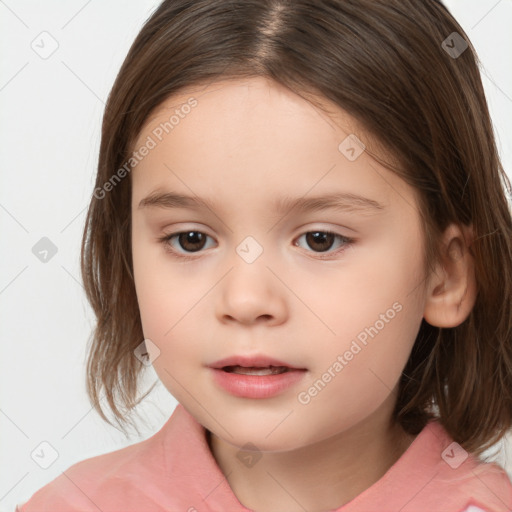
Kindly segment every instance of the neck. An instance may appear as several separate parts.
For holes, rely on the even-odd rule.
[[[285,452],[263,452],[260,460],[252,467],[244,467],[239,461],[240,449],[224,441],[211,432],[209,443],[212,454],[221,470],[226,477],[234,493],[242,505],[256,512],[286,512],[307,510],[313,512],[321,512],[338,508],[349,502],[380,479],[412,443],[414,436],[407,435],[400,426],[391,421],[390,406],[384,405],[370,417],[347,430],[316,443]]]

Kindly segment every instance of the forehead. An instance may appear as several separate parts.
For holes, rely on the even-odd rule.
[[[348,191],[369,197],[377,195],[389,199],[394,190],[403,195],[411,191],[401,190],[405,183],[364,153],[356,160],[350,161],[339,149],[354,132],[364,139],[365,144],[371,143],[356,120],[337,106],[325,100],[309,101],[279,84],[261,77],[241,80],[229,80],[184,89],[168,98],[149,116],[135,144],[135,150],[151,138],[154,146],[133,171],[134,199],[139,201],[156,188],[163,189],[170,185],[184,194],[210,197],[234,190],[249,197],[254,197],[260,187],[262,192],[275,193],[274,204],[278,195],[296,196],[316,192],[327,192],[330,187],[343,184]]]
[[[196,106],[200,106],[201,115],[219,115],[224,113],[223,119],[217,119],[226,129],[226,120],[248,120],[262,119],[264,113],[275,112],[271,119],[275,124],[275,120],[282,120],[284,126],[287,119],[301,117],[305,120],[325,123],[333,129],[337,125],[345,129],[362,131],[356,120],[327,99],[311,93],[303,92],[299,95],[281,84],[264,77],[254,77],[241,79],[232,78],[219,80],[205,85],[195,85],[181,89],[167,98],[150,113],[141,130],[137,142],[141,142],[145,134],[149,133],[152,127],[169,120],[174,112],[181,121],[198,110]],[[193,102],[197,104],[191,108],[187,107]],[[178,119],[174,119],[173,123],[177,126]],[[262,125],[269,127],[270,122]]]

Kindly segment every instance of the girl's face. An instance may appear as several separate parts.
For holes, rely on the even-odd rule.
[[[294,450],[346,431],[382,414],[389,418],[396,398],[397,384],[418,332],[424,312],[423,245],[416,193],[405,182],[372,159],[350,135],[359,128],[355,120],[339,109],[335,120],[281,86],[261,78],[218,82],[199,92],[172,97],[146,123],[135,146],[139,158],[132,172],[132,242],[135,282],[143,329],[155,370],[167,389],[198,421],[219,438],[239,448],[250,442],[262,451]],[[208,366],[230,356],[266,356],[300,369],[277,377],[237,376]],[[246,390],[241,397],[219,384],[218,375]],[[244,388],[248,380],[271,381],[268,396],[255,383]],[[185,203],[161,194],[178,194],[192,198]],[[184,232],[165,241],[164,237]],[[275,382],[285,385],[278,391]]]

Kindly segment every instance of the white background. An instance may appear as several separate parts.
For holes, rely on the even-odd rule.
[[[148,425],[140,425],[143,435],[129,439],[100,420],[86,398],[84,366],[87,340],[93,325],[93,316],[84,295],[79,273],[79,249],[86,208],[92,191],[99,146],[101,118],[107,96],[128,49],[143,23],[158,4],[156,0],[140,0],[131,3],[119,0],[28,1],[0,0],[0,27],[2,56],[0,70],[1,154],[0,220],[2,236],[0,278],[1,335],[0,358],[0,511],[13,511],[15,504],[26,500],[38,489],[77,461],[114,450],[148,437],[160,429],[175,407],[176,401],[160,384],[139,409]],[[500,150],[508,175],[512,177],[512,71],[509,63],[512,47],[512,0],[445,0],[447,5],[469,35],[483,63],[484,83],[497,133]],[[58,451],[58,459],[47,469],[42,469],[31,459],[31,453],[43,440],[49,442]],[[43,60],[30,46],[43,30],[49,32],[59,45],[55,53]],[[42,237],[47,237],[59,248],[57,253],[47,264],[38,261],[31,249]],[[497,460],[512,475],[512,453],[510,442],[501,444]],[[148,368],[145,390],[158,378],[152,369]]]

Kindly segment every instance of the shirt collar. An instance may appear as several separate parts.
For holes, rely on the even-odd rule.
[[[399,510],[403,512],[431,512],[439,503],[440,493],[446,492],[447,497],[443,504],[445,510],[462,511],[470,504],[498,512],[510,510],[510,482],[502,469],[493,464],[480,464],[470,455],[462,462],[465,452],[450,437],[438,421],[432,419],[416,437],[408,448],[397,461],[379,480],[348,503],[332,512],[356,512],[372,510]],[[207,510],[235,510],[239,512],[252,512],[239,502],[213,456],[207,442],[206,429],[179,403],[164,428],[165,433],[164,446],[165,466],[170,482],[180,482],[179,488],[173,492],[183,492],[183,499],[198,511]]]

